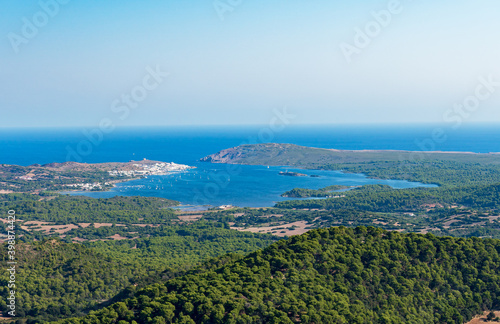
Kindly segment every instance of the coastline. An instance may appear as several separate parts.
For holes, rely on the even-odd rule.
[[[119,183],[131,181],[154,175],[165,175],[190,170],[197,167],[170,162],[152,161],[145,159],[140,161],[98,163],[94,164],[72,162],[40,164],[34,164],[27,166],[0,164],[0,194],[40,194],[44,192],[64,193],[83,192],[104,192],[112,190]]]
[[[84,190],[74,189],[60,190],[54,191],[57,193],[61,194],[65,194],[71,192],[108,192],[112,190],[114,188],[116,188],[116,184],[120,183],[124,183],[136,180],[142,179],[145,177],[135,177],[137,178],[125,179],[120,179],[108,181],[108,183],[112,184],[113,185],[102,190]]]

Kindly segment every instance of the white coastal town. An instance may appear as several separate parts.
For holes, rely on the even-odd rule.
[[[165,175],[176,172],[180,172],[195,168],[188,165],[164,162],[155,162],[144,159],[141,163],[133,163],[131,162],[114,166],[115,170],[107,170],[108,174],[112,177],[116,177],[118,179],[105,182],[82,183],[66,184],[64,186],[84,191],[100,191],[108,189],[118,182],[127,181],[133,178],[144,177],[155,175]]]
[[[166,162],[159,162],[161,163],[149,164],[133,164],[133,167],[139,168],[135,170],[116,170],[108,171],[111,176],[132,177],[136,176],[159,175],[165,175],[174,172],[178,172],[183,171],[194,168],[194,167],[186,165],[173,163],[173,162],[168,163]]]
[[[96,182],[94,183],[86,183],[68,184],[66,185],[67,187],[76,188],[80,189],[84,191],[100,191],[104,189],[103,186],[110,186],[111,184],[107,182],[104,183],[104,185],[100,183]]]

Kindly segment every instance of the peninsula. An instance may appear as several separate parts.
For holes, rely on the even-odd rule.
[[[500,154],[496,153],[444,152],[405,151],[383,150],[339,150],[307,147],[291,144],[269,143],[265,144],[249,144],[227,149],[202,158],[203,162],[254,165],[288,166],[306,169],[329,170],[338,170],[348,173],[362,173],[371,178],[416,181],[429,184],[452,185],[479,183],[493,183],[500,180]]]
[[[309,167],[320,166],[326,163],[361,163],[379,161],[412,161],[423,160],[489,163],[500,164],[500,154],[496,153],[449,152],[439,151],[408,151],[386,150],[344,150],[317,148],[301,146],[293,144],[269,143],[263,144],[248,144],[226,149],[199,159],[204,162],[238,164],[286,166],[296,166]]]
[[[186,171],[195,167],[181,164],[163,162],[144,159],[140,161],[117,162],[90,164],[73,162],[53,163],[41,165],[37,164],[26,166],[0,164],[0,193],[39,193],[43,191],[83,190],[96,191],[102,191],[113,187],[116,183],[128,181],[151,175],[165,175],[174,172]]]

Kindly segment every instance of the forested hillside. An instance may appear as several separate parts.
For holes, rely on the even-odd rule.
[[[246,257],[226,264],[218,268],[192,272],[177,278],[142,289],[133,297],[79,319],[64,320],[57,323],[300,323],[454,323],[461,324],[484,310],[498,308],[500,304],[500,240],[473,238],[469,239],[389,232],[371,227],[346,228],[341,227],[316,230],[278,242],[261,251],[253,252]]]
[[[82,244],[65,243],[57,239],[46,239],[40,242],[18,243],[16,248],[18,257],[16,290],[18,307],[17,318],[29,318],[29,322],[40,323],[80,314],[114,297],[124,289],[134,290],[139,287],[166,279],[193,267],[208,259],[230,253],[238,253],[245,254],[265,247],[278,239],[269,235],[240,232],[225,229],[222,225],[200,222],[192,225],[167,227],[156,229],[155,236],[121,241],[99,241]],[[0,310],[6,311],[6,300],[9,290],[7,285],[9,273],[5,271],[0,274]],[[7,260],[7,248],[3,244],[0,248],[0,260]]]
[[[42,199],[38,196],[27,194],[12,194],[10,195],[0,195],[0,207],[15,210],[18,218],[27,221],[36,220],[54,222],[58,224],[65,224],[73,222],[98,222],[115,223],[120,222],[127,223],[131,222],[138,223],[146,223],[150,224],[167,223],[173,218],[175,218],[173,211],[167,207],[176,206],[178,202],[162,198],[150,197],[141,197],[137,196],[125,197],[118,196],[106,199],[96,199],[83,196],[68,196],[56,194],[47,199]]]
[[[425,204],[441,204],[454,205],[459,204],[474,208],[500,210],[500,183],[490,185],[478,185],[462,187],[446,188],[424,188],[402,189],[393,189],[388,186],[374,185],[370,185],[359,187],[344,193],[342,199],[332,198],[308,200],[294,200],[277,202],[276,206],[282,208],[320,208],[332,210],[339,209],[354,209],[366,211],[393,212],[415,211]]]

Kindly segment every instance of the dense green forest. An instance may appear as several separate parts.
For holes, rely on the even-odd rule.
[[[332,185],[324,188],[318,189],[311,189],[295,188],[286,192],[281,195],[282,197],[297,198],[320,197],[328,197],[336,195],[334,191],[346,190],[352,187],[347,186],[337,185]]]
[[[165,273],[178,273],[199,264],[205,260],[231,252],[245,254],[265,247],[278,239],[273,236],[228,230],[222,225],[204,222],[181,226],[163,227],[158,229],[155,236],[130,240],[116,241],[98,241],[82,244],[69,244],[56,239],[46,239],[40,242],[26,243],[18,243],[16,248],[18,257],[17,288],[18,316],[32,318],[38,321],[59,319],[71,315],[80,314],[86,310],[113,297],[126,288],[134,290],[135,285],[142,286],[165,279]],[[8,273],[4,271],[0,276],[0,308],[5,311],[6,305]],[[2,246],[0,256],[4,262],[7,258],[7,248]]]
[[[171,219],[175,217],[173,211],[167,207],[176,206],[178,202],[162,198],[148,197],[122,197],[118,196],[107,199],[96,199],[83,196],[73,196],[59,195],[51,197],[48,199],[39,199],[40,197],[28,194],[21,195],[6,195],[0,196],[0,208],[15,210],[18,218],[26,221],[30,221],[34,220],[55,222],[57,224],[64,224],[80,222],[131,223],[129,222],[153,224],[164,223],[169,223]]]
[[[16,289],[18,306],[17,313],[18,317],[32,316],[42,318],[59,318],[80,313],[84,309],[97,303],[112,297],[125,287],[131,285],[137,277],[146,275],[153,270],[139,267],[133,267],[78,244],[66,244],[56,239],[51,239],[40,242],[28,243],[18,243],[16,247],[18,259],[18,264]],[[7,311],[5,299],[8,294],[7,282],[8,275],[4,270],[0,278],[0,290],[2,297],[0,304],[3,312]],[[6,248],[2,245],[1,254],[2,260],[6,260]]]
[[[463,323],[482,311],[500,307],[500,240],[473,238],[469,239],[389,232],[372,227],[344,228],[344,227],[316,230],[276,243],[261,251],[253,252],[244,258],[233,261],[214,269],[190,272],[165,282],[152,285],[140,290],[132,297],[90,314],[84,318],[60,321],[59,323],[297,323]]]
[[[500,183],[500,164],[496,163],[483,164],[473,160],[468,162],[463,162],[440,160],[431,160],[432,156],[427,159],[412,161],[414,160],[368,162],[358,163],[326,164],[316,167],[320,169],[331,170],[340,170],[351,173],[362,173],[372,178],[385,179],[393,179],[415,181],[430,184],[437,184],[441,186],[459,186]]]
[[[395,212],[414,211],[419,209],[426,204],[444,204],[451,205],[458,204],[470,207],[500,210],[500,184],[495,184],[491,185],[479,185],[459,187],[398,189],[393,189],[389,186],[371,185],[360,187],[343,193],[344,197],[342,199],[334,198],[307,200],[293,200],[278,202],[275,206],[283,208],[310,208],[333,209],[353,209],[369,211],[388,212]]]

